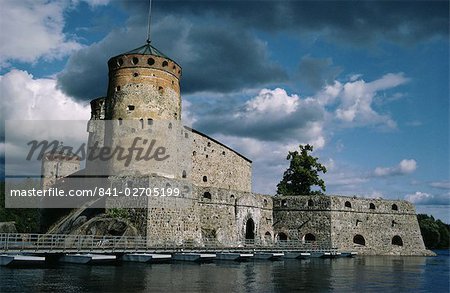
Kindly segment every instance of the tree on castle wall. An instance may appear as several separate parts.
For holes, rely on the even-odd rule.
[[[277,194],[282,196],[303,195],[323,194],[326,190],[325,182],[319,176],[319,172],[326,173],[327,171],[325,166],[318,162],[318,158],[310,155],[309,152],[313,152],[313,146],[307,144],[304,146],[299,144],[300,152],[297,151],[289,152],[287,156],[287,160],[290,160],[290,167],[285,171],[282,179],[277,186]],[[321,190],[312,190],[312,186],[318,186]]]

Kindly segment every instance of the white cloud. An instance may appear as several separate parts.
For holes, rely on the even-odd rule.
[[[374,173],[375,176],[380,177],[390,176],[397,175],[401,175],[408,174],[414,172],[417,168],[417,162],[413,159],[403,159],[397,166],[391,167],[379,167],[375,168]]]
[[[431,182],[430,185],[431,186],[435,188],[444,189],[450,189],[450,181],[438,181],[434,182]]]
[[[349,81],[344,83],[337,81],[332,84],[325,87],[313,97],[318,101],[318,103],[328,108],[336,104],[336,108],[328,110],[333,111],[336,122],[340,122],[343,126],[348,127],[379,126],[383,126],[394,130],[397,126],[396,122],[388,115],[377,112],[374,108],[374,99],[380,91],[389,90],[407,82],[408,80],[402,72],[397,74],[389,73],[376,80],[369,82],[362,80],[360,75],[351,76]]]
[[[0,105],[4,112],[4,120],[88,120],[90,117],[90,108],[87,102],[82,104],[76,102],[56,88],[56,80],[48,78],[34,79],[32,75],[25,71],[17,70],[14,69],[0,77],[1,100]]]
[[[273,90],[265,89],[261,90],[259,94],[254,98],[246,102],[246,111],[251,112],[255,111],[260,113],[267,114],[275,115],[281,117],[287,114],[290,114],[296,111],[300,103],[300,98],[296,95],[289,96],[285,90],[280,88],[277,88]]]
[[[65,23],[64,18],[64,12],[71,3],[68,1],[22,0],[24,1],[2,1],[2,7],[0,10],[0,39],[2,40],[0,44],[0,67],[7,66],[10,61],[19,61],[32,63],[36,61],[40,58],[47,60],[52,60],[60,58],[67,55],[71,52],[82,47],[79,43],[68,38],[63,31]]]
[[[46,140],[51,141],[55,139],[62,142],[66,145],[76,147],[87,140],[86,123],[90,116],[90,108],[88,104],[81,104],[74,101],[56,88],[56,80],[47,78],[35,79],[27,71],[13,70],[0,77],[0,91],[1,95],[0,106],[4,112],[2,122],[7,126],[1,128],[5,133],[6,141],[0,146],[1,150],[5,151],[6,157],[5,171],[7,175],[40,175],[40,162],[25,160],[30,147],[26,144],[33,140]],[[58,122],[48,121],[46,120],[61,120]]]
[[[450,205],[450,192],[446,194],[435,195],[428,193],[418,191],[412,194],[408,194],[405,196],[405,200],[409,201],[415,204],[422,205]]]

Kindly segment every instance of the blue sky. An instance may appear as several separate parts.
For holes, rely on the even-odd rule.
[[[316,156],[329,168],[325,178],[328,194],[352,195],[411,200],[420,213],[429,213],[449,223],[450,180],[449,169],[449,1],[153,1],[152,44],[183,67],[182,87],[183,115],[185,122],[235,148],[253,161],[254,192],[273,194],[287,164],[285,155],[302,143],[314,144]],[[0,59],[2,120],[11,119],[89,119],[89,100],[106,94],[107,70],[106,63],[109,57],[140,46],[145,42],[147,1],[94,0],[26,1],[2,0],[0,24]]]

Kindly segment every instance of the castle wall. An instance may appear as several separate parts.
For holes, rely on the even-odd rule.
[[[327,196],[290,196],[286,197],[273,197],[274,229],[278,240],[296,240],[306,242],[314,240],[321,243],[331,243],[331,238],[330,234],[331,228],[331,199]]]
[[[80,161],[79,157],[71,155],[67,156],[63,154],[52,154],[48,153],[43,157],[42,162],[41,168],[42,184],[43,189],[46,189],[54,184],[58,178],[65,177],[80,170]]]
[[[332,224],[331,235],[333,246],[345,250],[357,251],[362,254],[419,254],[423,253],[425,249],[419,227],[414,207],[412,204],[406,201],[356,198],[349,197],[331,196],[331,220]]]
[[[285,234],[288,240],[305,240],[305,235],[313,234],[316,241],[328,243],[333,247],[346,251],[356,251],[361,254],[384,255],[419,255],[428,254],[424,246],[413,204],[406,201],[334,196],[291,196],[289,197],[274,197],[274,218],[275,222],[274,229],[279,239],[281,232]]]
[[[270,241],[273,239],[272,216],[272,202],[270,196],[262,195],[251,193],[217,188],[205,187],[196,187],[196,191],[199,199],[200,216],[202,235],[202,240],[214,238],[219,242],[223,244],[232,243],[246,239],[246,231],[249,220],[254,222],[254,241],[265,240]]]
[[[250,161],[234,151],[203,134],[193,130],[192,163],[192,172],[191,177],[193,184],[203,187],[215,187],[240,191],[251,192],[252,165]]]

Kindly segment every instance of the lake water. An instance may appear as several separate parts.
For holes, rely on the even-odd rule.
[[[295,291],[318,292],[365,292],[369,291],[400,292],[449,292],[449,251],[436,251],[440,254],[436,257],[387,257],[383,256],[328,259],[320,259],[244,262],[240,263],[230,262],[217,262],[201,264],[182,263],[160,264],[152,264],[126,263],[114,266],[94,266],[65,264],[42,268],[0,268],[0,292],[168,292],[291,292]]]

